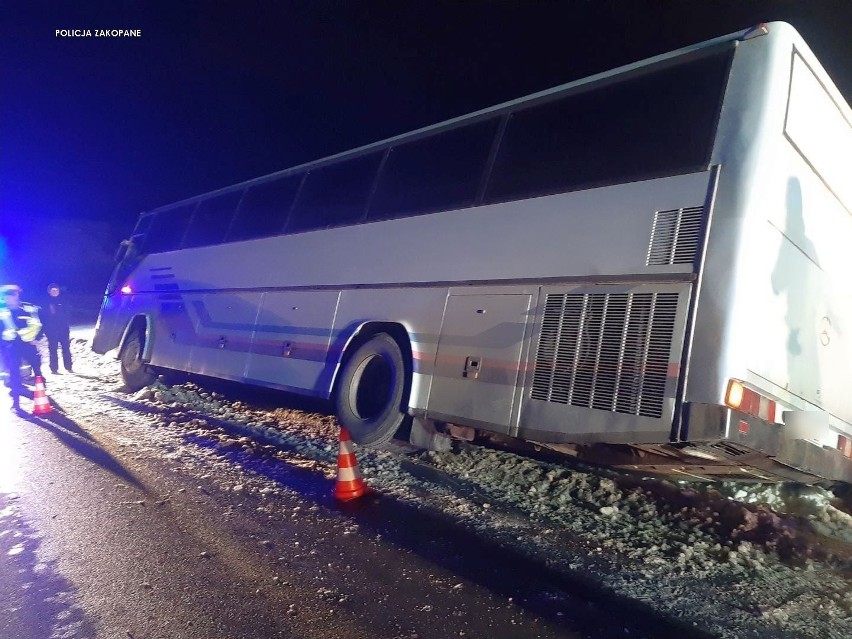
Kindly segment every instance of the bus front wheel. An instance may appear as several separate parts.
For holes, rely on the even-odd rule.
[[[344,364],[338,389],[335,395],[336,414],[341,425],[347,429],[356,443],[379,448],[391,440],[406,418],[404,409],[406,385],[406,369],[404,357],[398,343],[388,333],[378,333],[360,346]]]
[[[137,391],[152,383],[156,378],[156,374],[142,359],[144,343],[144,339],[139,329],[135,329],[128,337],[121,349],[119,356],[121,375],[127,389],[132,392]]]

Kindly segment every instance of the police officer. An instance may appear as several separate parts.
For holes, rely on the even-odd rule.
[[[25,395],[32,398],[32,393],[24,388],[20,372],[21,365],[25,362],[31,366],[36,376],[41,376],[40,356],[34,342],[38,338],[42,328],[38,313],[38,307],[20,301],[20,287],[16,285],[0,286],[0,328],[2,328],[2,339],[0,339],[0,354],[8,374],[8,382],[13,410],[20,411],[20,396]]]
[[[69,312],[62,299],[59,285],[51,283],[48,287],[49,300],[40,310],[39,317],[41,321],[44,335],[47,337],[50,369],[53,374],[58,374],[58,352],[61,346],[63,363],[66,371],[73,372],[70,345],[70,331]]]

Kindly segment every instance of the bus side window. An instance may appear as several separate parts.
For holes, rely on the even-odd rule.
[[[149,228],[143,248],[143,253],[153,253],[171,251],[180,248],[186,230],[196,206],[196,202],[161,211],[154,215]]]
[[[292,233],[358,223],[363,219],[368,197],[372,190],[382,153],[372,154],[321,167],[310,172],[307,176],[293,210],[290,215],[285,229],[287,233]]]
[[[253,239],[282,233],[287,217],[305,174],[300,173],[283,177],[251,186],[246,193],[235,216],[227,235],[227,241],[235,241]]]
[[[486,202],[498,202],[700,170],[708,164],[733,50],[726,44],[726,49],[688,61],[662,67],[635,77],[573,93],[555,101],[518,110],[511,114],[489,181]]]
[[[194,214],[183,245],[186,248],[215,244],[223,242],[233,217],[244,191],[240,190],[226,193],[201,201]]]
[[[367,221],[391,219],[442,210],[466,207],[474,204],[499,121],[498,117],[447,131],[392,148],[379,179],[376,192],[370,204]]]

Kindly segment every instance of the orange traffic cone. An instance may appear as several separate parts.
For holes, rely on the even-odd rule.
[[[370,491],[362,478],[353,449],[353,445],[347,429],[342,427],[340,431],[340,438],[337,480],[333,495],[339,500],[346,501],[358,498]]]
[[[42,377],[38,376],[35,379],[34,402],[33,415],[38,415],[51,413],[53,410],[47,397],[44,382]]]

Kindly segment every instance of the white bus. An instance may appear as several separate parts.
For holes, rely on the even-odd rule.
[[[526,442],[625,468],[697,478],[729,477],[812,482],[852,481],[852,249],[852,112],[796,30],[784,23],[770,23],[593,76],[357,149],[143,213],[130,240],[124,242],[103,303],[92,348],[100,354],[116,349],[128,388],[146,385],[158,369],[172,369],[332,399],[339,419],[358,443],[381,447],[410,426],[411,442],[441,447],[450,436],[469,438],[476,434]]]

